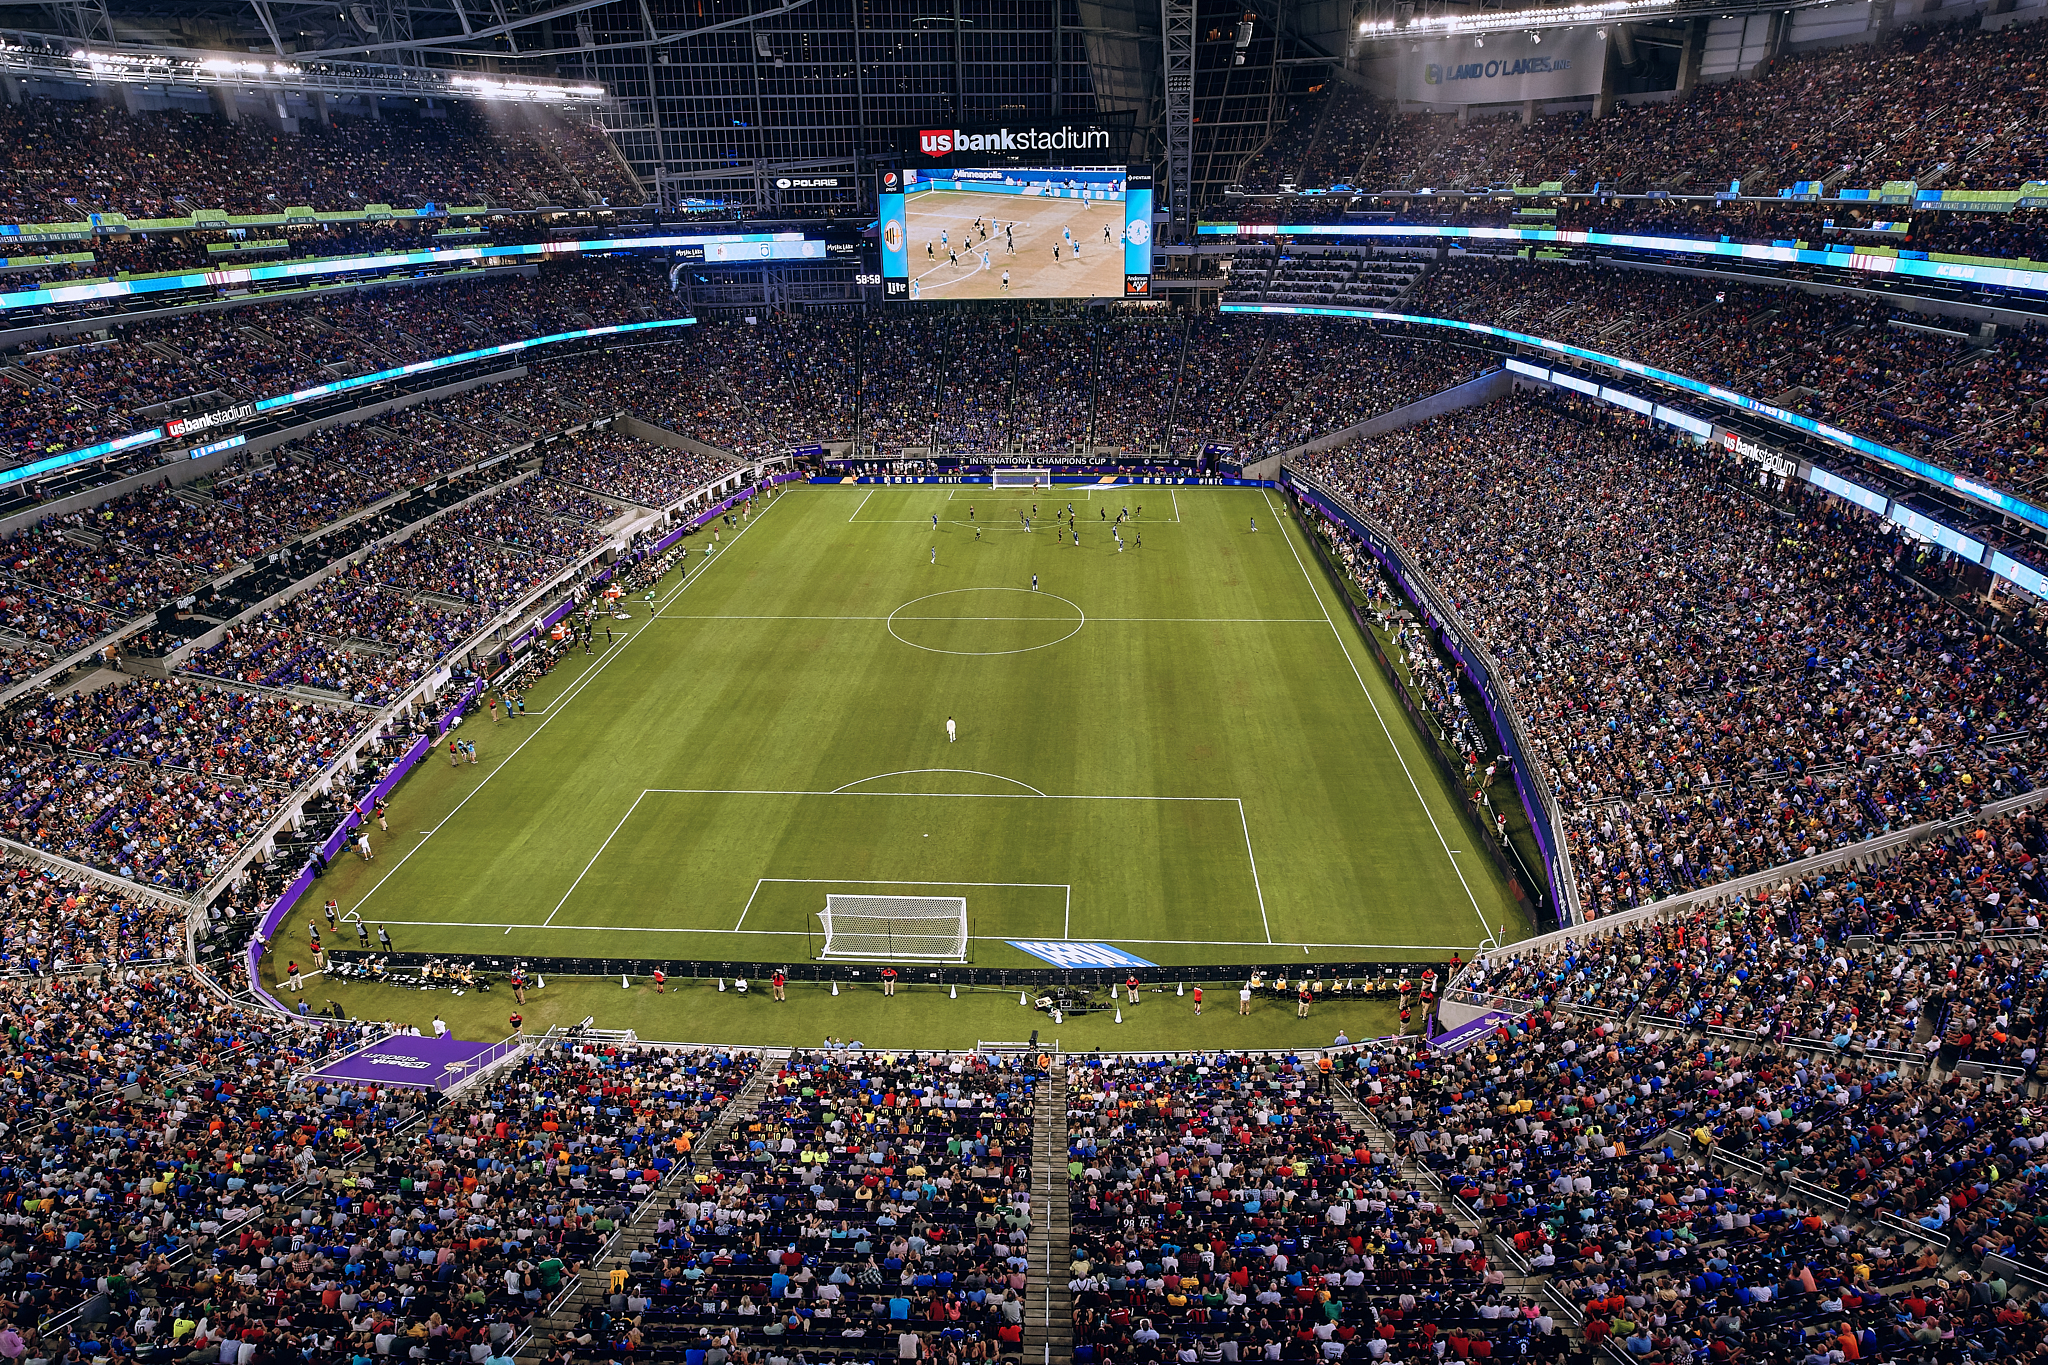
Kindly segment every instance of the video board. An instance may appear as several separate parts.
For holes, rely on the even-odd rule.
[[[885,169],[877,182],[885,298],[895,301],[931,302],[972,299],[1151,298],[1153,185],[1151,167],[1002,167]]]

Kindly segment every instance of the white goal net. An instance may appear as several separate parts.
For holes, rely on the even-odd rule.
[[[1051,473],[1043,468],[992,469],[992,486],[996,488],[1016,488],[1051,487]]]
[[[821,957],[859,959],[965,960],[968,938],[965,898],[957,897],[931,897],[828,894],[826,908],[818,914],[825,930]]]

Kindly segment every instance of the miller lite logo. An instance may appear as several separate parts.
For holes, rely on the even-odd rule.
[[[921,130],[920,135],[920,148],[925,155],[935,157],[948,155],[954,150],[954,132],[950,130]]]

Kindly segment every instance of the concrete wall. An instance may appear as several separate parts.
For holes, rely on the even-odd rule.
[[[1478,406],[1509,394],[1513,386],[1513,376],[1506,369],[1498,369],[1478,378],[1315,439],[1280,454],[1245,466],[1244,473],[1247,478],[1276,479],[1283,461],[1299,456],[1313,454],[1356,440],[1373,438],[1457,410]]]

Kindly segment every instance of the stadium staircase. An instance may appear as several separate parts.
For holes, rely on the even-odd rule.
[[[771,1088],[780,1065],[790,1054],[788,1049],[764,1049],[760,1066],[745,1086],[693,1143],[690,1162],[676,1164],[627,1216],[620,1218],[612,1236],[535,1316],[515,1351],[519,1365],[536,1365],[547,1358],[554,1337],[575,1326],[588,1306],[607,1306],[613,1297],[623,1298],[623,1289],[613,1294],[614,1272],[626,1271],[632,1249],[653,1238],[653,1230],[684,1175],[714,1170],[718,1149],[754,1114]]]
[[[1578,1341],[1580,1313],[1551,1291],[1547,1277],[1522,1274],[1517,1269],[1518,1260],[1498,1237],[1492,1236],[1481,1213],[1448,1191],[1434,1173],[1405,1153],[1390,1131],[1364,1106],[1347,1083],[1333,1077],[1329,1085],[1333,1108],[1362,1137],[1376,1154],[1391,1159],[1395,1184],[1433,1198],[1486,1253],[1490,1264],[1498,1267],[1505,1278],[1500,1292],[1506,1301],[1528,1300],[1549,1304],[1560,1333]]]
[[[1037,1085],[1034,1102],[1032,1168],[1034,1172],[1029,1250],[1031,1287],[1027,1295],[1023,1337],[1024,1365],[1066,1365],[1073,1357],[1071,1293],[1068,1286],[1071,1257],[1071,1224],[1067,1171],[1068,1157],[1068,1087],[1064,1066],[1056,1060]]]

